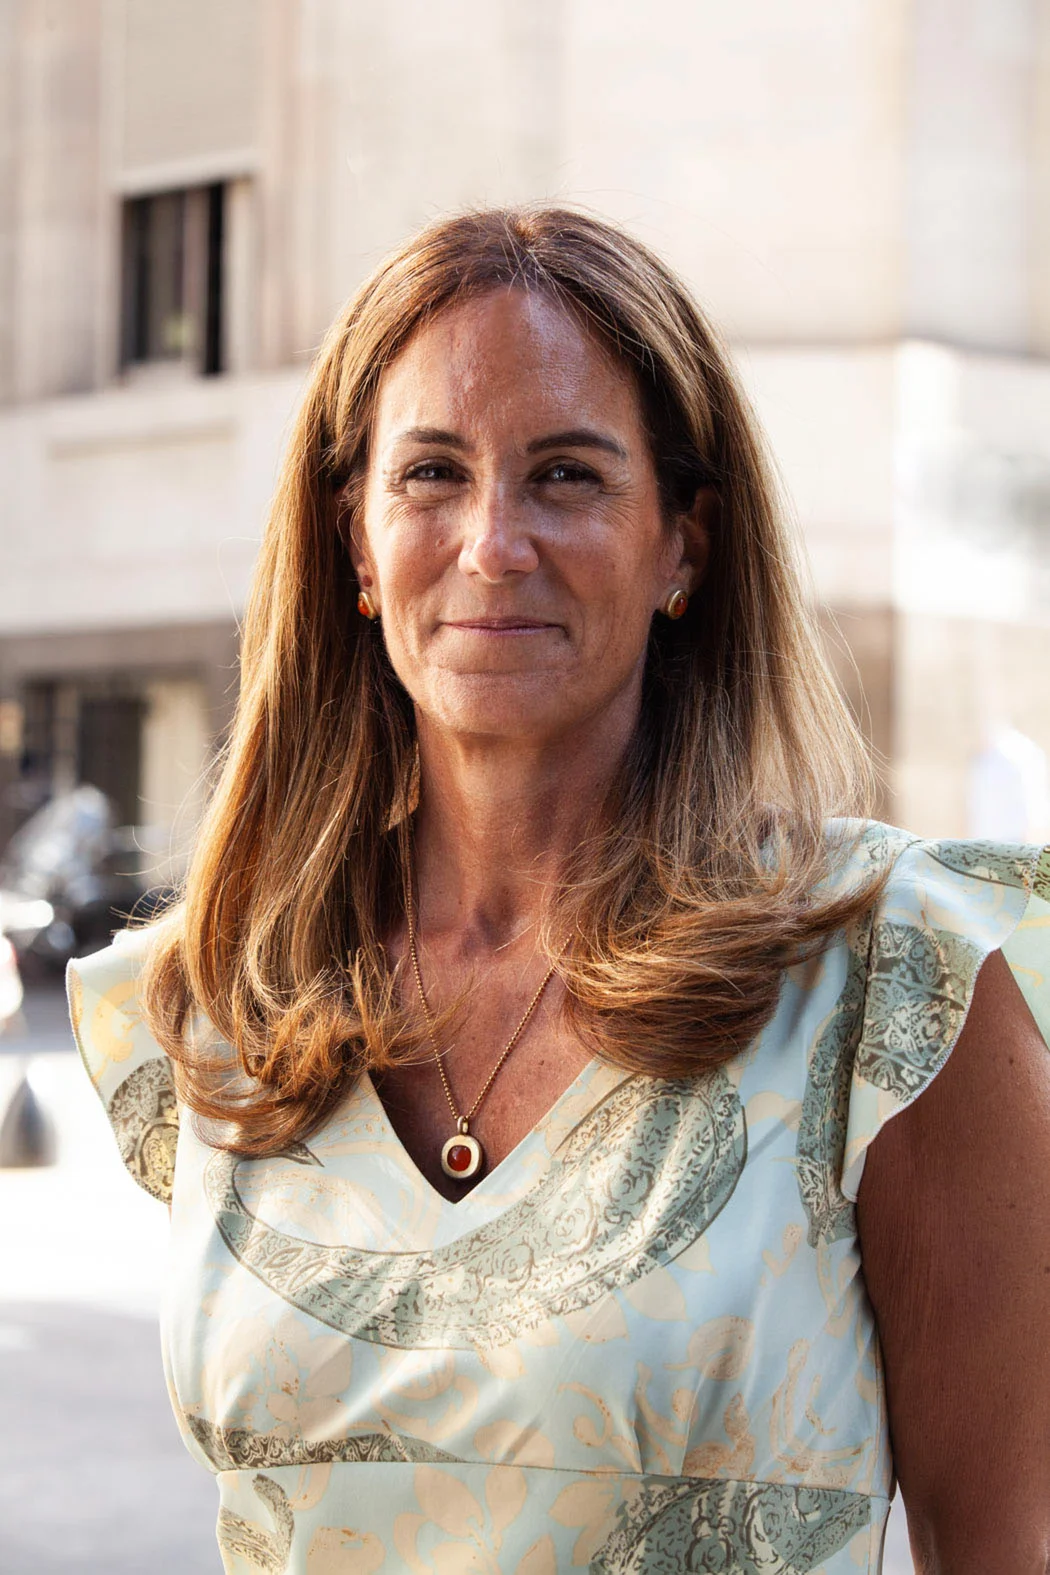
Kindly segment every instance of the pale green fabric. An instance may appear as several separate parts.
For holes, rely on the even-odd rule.
[[[1034,1010],[1047,1025],[1050,859],[1034,848],[917,840],[888,826],[868,824],[838,884],[891,865],[884,897],[870,920],[785,977],[776,1015],[748,1051],[713,1074],[690,1080],[644,1079],[592,1061],[533,1132],[457,1206],[441,1198],[421,1176],[396,1137],[366,1077],[318,1134],[278,1158],[250,1162],[204,1145],[178,1112],[168,1063],[140,1020],[134,981],[148,937],[132,935],[70,969],[71,1005],[82,1054],[134,1178],[174,1206],[162,1346],[171,1399],[189,1451],[218,1476],[218,1539],[227,1572],[489,1572],[548,1575],[564,1570],[852,1575],[878,1570],[892,1477],[883,1376],[857,1243],[854,1206],[867,1148],[882,1125],[928,1086],[958,1037],[983,957],[1002,946]]]

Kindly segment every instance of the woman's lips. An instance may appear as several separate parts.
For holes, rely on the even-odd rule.
[[[491,635],[524,634],[532,634],[559,627],[553,623],[521,617],[504,617],[454,620],[448,620],[445,627]]]

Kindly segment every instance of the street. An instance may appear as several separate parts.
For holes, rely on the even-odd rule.
[[[163,1381],[157,1320],[167,1221],[165,1209],[132,1183],[119,1159],[108,1124],[70,1040],[62,991],[53,986],[35,988],[27,994],[25,1032],[0,1041],[0,1113],[24,1067],[30,1066],[33,1087],[56,1126],[58,1163],[40,1169],[0,1170],[0,1417],[0,1571],[15,1575],[221,1575],[214,1533],[217,1496],[213,1480],[185,1452],[171,1414]],[[913,1575],[899,1501],[890,1518],[883,1575]]]

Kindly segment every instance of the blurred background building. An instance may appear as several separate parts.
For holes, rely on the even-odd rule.
[[[436,212],[458,205],[545,197],[581,201],[626,223],[679,267],[731,339],[801,522],[836,664],[866,730],[887,763],[883,814],[920,832],[1033,836],[1049,830],[1045,751],[1050,742],[1050,0],[647,0],[444,0],[177,0],[0,0],[0,841],[39,803],[73,781],[93,781],[162,851],[192,823],[207,762],[234,700],[237,623],[288,423],[312,355],[338,306],[388,246]]]

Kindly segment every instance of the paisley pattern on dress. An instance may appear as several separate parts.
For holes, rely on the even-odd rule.
[[[297,1466],[337,1462],[430,1462],[455,1463],[455,1457],[431,1445],[393,1434],[363,1433],[344,1438],[309,1441],[301,1437],[287,1437],[279,1433],[259,1434],[247,1428],[218,1427],[195,1415],[185,1414],[185,1423],[216,1471],[279,1466]]]
[[[693,1079],[646,1079],[593,1060],[516,1149],[455,1206],[430,1187],[394,1132],[370,1079],[364,1077],[315,1134],[268,1159],[248,1160],[209,1145],[205,1128],[180,1116],[170,1065],[141,1020],[136,981],[150,933],[131,934],[70,968],[70,1001],[81,1053],[135,1181],[173,1206],[161,1347],[174,1412],[188,1450],[219,1485],[218,1540],[226,1575],[532,1575],[715,1572],[731,1575],[877,1575],[893,1472],[882,1362],[858,1246],[855,1204],[868,1150],[882,1127],[930,1085],[958,1039],[983,959],[1000,947],[1045,1037],[1050,1037],[1050,850],[923,840],[873,823],[828,828],[849,852],[827,885],[844,889],[880,871],[886,876],[870,916],[784,975],[775,1017],[741,1056]]]
[[[1050,846],[1042,850],[1036,865],[1032,885],[1033,893],[1045,901],[1050,902]]]
[[[340,1332],[395,1348],[502,1346],[549,1318],[578,1312],[616,1288],[624,1288],[685,1250],[702,1235],[730,1199],[746,1158],[746,1128],[737,1093],[721,1069],[695,1081],[630,1078],[568,1135],[543,1182],[496,1220],[436,1251],[419,1254],[362,1253],[299,1240],[266,1225],[246,1208],[235,1185],[239,1156],[217,1151],[207,1166],[206,1189],[218,1228],[237,1260],[286,1301]]]
[[[693,1572],[732,1571],[734,1575],[764,1575],[773,1570],[787,1575],[815,1570],[829,1556],[840,1551],[870,1523],[871,1505],[866,1495],[769,1483],[700,1480],[669,1485],[646,1485],[622,1513],[622,1523],[589,1565],[595,1575],[689,1575]]]
[[[961,937],[938,930],[920,931],[911,926],[888,921],[875,927],[869,961],[865,1015],[878,1029],[862,1037],[853,1068],[854,1075],[906,1102],[930,1081],[931,1074],[942,1066],[962,1028],[982,954],[980,949]]]
[[[119,1086],[111,1099],[108,1111],[125,1165],[146,1191],[163,1203],[170,1203],[173,1195],[175,1161],[179,1123],[175,1089],[168,1062],[154,1060],[135,1069]]]
[[[1034,887],[1035,877],[1029,875],[1030,859],[1019,855],[1018,850],[990,841],[955,841],[945,840],[925,843],[928,855],[947,869],[995,883],[1017,886],[1022,886],[1031,878]]]
[[[288,1568],[288,1561],[294,1535],[294,1517],[284,1488],[262,1473],[253,1476],[252,1483],[258,1496],[267,1504],[275,1530],[266,1530],[223,1507],[219,1510],[217,1537],[226,1565],[230,1559],[243,1559],[251,1571],[263,1575],[283,1575]]]
[[[853,1204],[844,1198],[838,1186],[844,1152],[853,1069],[862,1027],[862,1012],[867,974],[863,959],[851,946],[846,951],[847,977],[831,1015],[814,1040],[798,1130],[796,1176],[808,1224],[807,1238],[810,1246],[847,1238],[855,1233],[855,1212]]]

